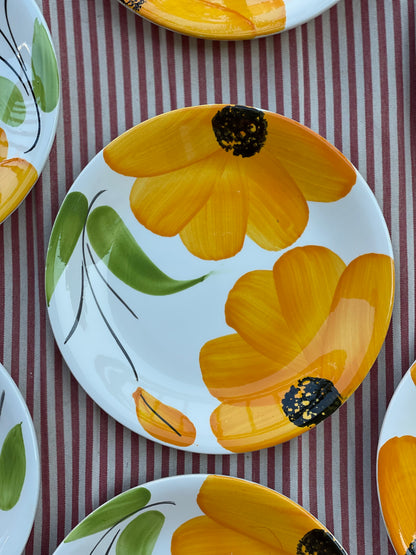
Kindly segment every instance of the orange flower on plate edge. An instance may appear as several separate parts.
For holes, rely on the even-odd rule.
[[[393,260],[387,255],[370,253],[357,257],[347,265],[332,251],[324,247],[311,245],[292,249],[278,259],[272,271],[253,271],[241,276],[229,294],[225,308],[226,321],[237,333],[213,339],[202,347],[200,357],[202,376],[211,394],[222,402],[211,415],[211,427],[219,443],[228,450],[238,452],[264,448],[289,439],[309,429],[334,412],[362,381],[376,359],[388,328],[393,305],[394,273]]]
[[[143,122],[111,142],[104,150],[104,159],[111,169],[123,175],[136,177],[130,196],[130,206],[138,221],[155,234],[168,237],[179,235],[186,248],[195,256],[208,260],[219,260],[232,257],[241,251],[246,234],[263,249],[277,251],[292,245],[303,233],[309,218],[307,201],[328,202],[337,201],[347,195],[356,182],[356,171],[343,155],[319,135],[292,120],[276,114],[241,106],[207,105],[172,111]]]

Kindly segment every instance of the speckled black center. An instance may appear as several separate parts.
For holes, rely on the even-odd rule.
[[[129,7],[136,11],[139,11],[143,4],[144,4],[145,0],[123,0],[124,4]]]
[[[405,555],[416,555],[416,540],[413,540],[411,544],[409,546],[407,550]]]
[[[286,415],[292,423],[300,427],[303,427],[316,425],[337,410],[342,403],[339,393],[331,381],[322,378],[310,377],[306,377],[298,381],[297,386],[293,385],[283,398],[282,403],[282,407]]]
[[[250,157],[259,152],[263,146],[266,140],[267,130],[267,122],[264,116],[264,113],[256,109],[242,106],[226,106],[215,114],[212,120],[212,126],[217,141],[221,147],[226,151],[232,151],[233,155],[243,157]]]
[[[313,529],[304,536],[299,542],[297,548],[296,555],[347,555],[344,549],[339,544],[332,535],[321,529]]]

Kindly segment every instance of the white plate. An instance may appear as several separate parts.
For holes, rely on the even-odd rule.
[[[54,225],[47,255],[46,282],[48,311],[55,338],[68,365],[82,386],[105,411],[129,428],[168,445],[201,452],[220,453],[256,450],[283,442],[309,429],[334,411],[358,387],[377,356],[389,324],[393,299],[393,264],[390,240],[380,209],[365,181],[340,153],[319,136],[288,118],[243,107],[203,106],[174,111],[144,122],[111,143],[91,161],[71,187]],[[243,158],[221,149],[215,138],[211,119],[216,112],[227,119],[264,118],[268,126],[266,136],[255,154]],[[208,214],[213,228],[199,234],[192,226],[199,225],[216,197],[231,202],[230,209],[220,204]],[[134,158],[142,155],[139,171],[164,173],[162,177],[135,179]],[[297,403],[296,388],[312,401],[312,411]],[[153,201],[148,195],[136,201],[144,188],[159,197]],[[273,267],[278,274],[280,305],[277,301]],[[187,213],[202,201],[203,208],[190,218]],[[169,278],[186,281],[187,289]],[[154,265],[170,277],[161,278]],[[310,297],[318,296],[322,300],[314,304]],[[180,168],[169,173],[171,163]],[[184,228],[177,234],[177,221]],[[240,187],[243,177],[251,180]],[[209,189],[217,178],[216,189]]]
[[[9,476],[14,473],[16,467],[20,464],[20,479],[15,480],[17,485],[7,497],[0,491],[0,555],[18,555],[23,551],[33,525],[38,499],[40,483],[40,464],[36,437],[31,417],[24,400],[18,388],[4,367],[0,364],[0,454],[0,473],[5,472]],[[17,459],[10,459],[4,455],[6,449],[9,453],[18,451]],[[8,484],[3,485],[0,480],[3,493]],[[5,448],[5,444],[11,446],[11,451]]]
[[[398,554],[407,553],[411,554],[416,551],[416,437],[416,363],[414,363],[404,376],[395,391],[387,409],[380,434],[378,446],[377,465],[377,479],[379,499],[386,527],[393,545]]]
[[[145,555],[193,555],[197,554],[212,555],[241,555],[254,552],[258,554],[295,555],[299,553],[346,555],[345,551],[326,528],[307,511],[289,499],[274,491],[254,483],[235,478],[211,475],[187,475],[161,479],[127,491],[109,501],[84,519],[66,538],[55,551],[56,555],[93,553],[97,555],[141,553]]]
[[[221,0],[207,3],[202,0],[183,0],[180,11],[174,0],[118,0],[124,5],[154,23],[178,32],[206,39],[231,40],[250,39],[277,33],[298,26],[319,15],[337,3],[338,0],[273,0],[267,3],[260,0],[249,3],[242,0],[233,1]]]
[[[59,78],[56,57],[48,28],[35,0],[0,0],[0,7],[0,195],[0,223],[16,209],[34,185],[42,170],[49,154],[55,135],[58,116],[59,94]],[[6,149],[3,145],[6,140],[9,145]]]

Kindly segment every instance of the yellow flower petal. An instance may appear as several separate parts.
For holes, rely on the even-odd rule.
[[[278,368],[284,366],[296,358],[301,351],[295,336],[288,327],[282,313],[276,290],[272,271],[263,271],[259,270],[247,273],[240,278],[229,293],[225,308],[226,323],[236,330],[243,339],[259,352],[275,361]]]
[[[36,181],[38,177],[37,172],[33,165],[21,158],[4,159],[0,164],[0,222],[4,220],[20,203],[24,198]]]
[[[381,446],[378,457],[378,482],[380,501],[384,517],[392,543],[397,553],[409,553],[414,552],[416,545],[416,505],[414,501],[416,497],[416,438],[412,436],[392,437]]]
[[[276,383],[276,371],[279,370],[279,365],[261,354],[248,344],[237,334],[233,334],[214,339],[203,346],[200,352],[200,366],[203,379],[211,394],[221,401],[237,401],[274,388]]]
[[[7,156],[8,148],[8,143],[6,134],[4,130],[0,128],[0,162],[4,160]]]
[[[416,362],[413,364],[410,369],[410,374],[413,382],[416,386]]]
[[[303,232],[308,221],[309,211],[305,198],[284,168],[275,158],[267,154],[267,151],[260,151],[260,153],[245,161],[243,165],[250,192],[250,203],[247,235],[261,247],[268,250],[278,250],[289,246],[296,241]]]
[[[302,348],[306,347],[317,333],[328,316],[338,282],[345,268],[344,262],[332,251],[324,247],[316,246],[307,246],[293,249],[284,254],[276,263],[273,270],[275,285],[282,315],[288,326],[289,332]]]
[[[281,551],[277,549],[271,549],[269,545],[251,538],[247,535],[223,526],[206,516],[200,516],[187,521],[180,526],[173,534],[171,544],[171,551],[172,555],[207,555],[220,554],[247,555],[248,552],[252,555],[282,555]]]
[[[164,236],[173,236],[180,232],[183,228],[207,202],[213,190],[215,184],[222,176],[225,161],[223,156],[215,154],[206,159],[175,171],[158,176],[136,179],[130,194],[130,203],[132,211],[139,222],[154,233]]]
[[[330,202],[338,200],[347,195],[356,181],[356,172],[348,160],[333,146],[317,134],[294,121],[276,114],[268,113],[267,117],[268,125],[268,136],[264,148],[282,164],[293,179],[307,200],[311,201]]]
[[[210,260],[217,260],[231,257],[240,251],[243,245],[247,226],[248,212],[248,196],[245,181],[237,158],[225,152],[215,155],[216,162],[222,159],[226,161],[222,174],[218,178],[211,195],[207,202],[202,208],[182,230],[180,236],[183,242],[190,252],[200,258]]]
[[[205,515],[220,525],[267,545],[270,553],[288,554],[293,555],[299,552],[299,542],[305,535],[313,529],[323,529],[322,525],[306,511],[289,499],[265,487],[223,476],[208,476],[201,486],[197,499],[198,504]]]
[[[159,175],[177,170],[199,161],[220,149],[213,132],[211,120],[218,110],[218,106],[202,106],[197,109],[191,108],[185,108],[163,114],[139,124],[111,142],[103,151],[105,162],[115,171],[126,176],[143,177]]]
[[[210,422],[212,430],[220,445],[233,452],[242,452],[261,449],[286,441],[299,434],[299,430],[304,431],[309,428],[301,429],[289,421],[282,409],[280,403],[280,396],[276,394],[271,394],[248,400],[232,403],[222,403],[211,414]]]
[[[335,293],[330,316],[325,332],[323,352],[327,352],[335,349],[344,350],[347,356],[343,372],[335,384],[340,393],[345,397],[349,396],[360,384],[372,366],[380,350],[389,326],[393,306],[394,288],[394,266],[392,258],[386,255],[371,253],[360,256],[349,264],[341,277]]]
[[[193,444],[196,436],[196,431],[194,426],[190,420],[182,413],[176,409],[163,403],[139,387],[134,393],[133,396],[136,406],[137,417],[140,423],[147,432],[157,439],[181,447],[185,447]]]

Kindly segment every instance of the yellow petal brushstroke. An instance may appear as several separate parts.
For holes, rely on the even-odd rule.
[[[416,548],[416,505],[414,501],[416,497],[416,437],[410,436],[402,436],[389,439],[381,446],[378,456],[378,484],[380,501],[384,517],[391,540],[397,553],[414,553]]]
[[[194,443],[196,435],[195,427],[189,419],[182,413],[176,409],[163,403],[139,387],[133,394],[134,402],[135,400],[137,418],[144,429],[152,436],[161,441],[180,447],[186,447]]]
[[[243,555],[249,553],[262,554],[291,555],[299,552],[300,541],[312,530],[324,530],[321,524],[306,511],[289,499],[265,487],[232,478],[219,476],[208,476],[203,483],[197,497],[197,502],[204,515],[187,521],[174,532],[171,546],[173,555],[210,554],[215,553]]]
[[[8,150],[8,142],[6,134],[4,130],[0,128],[0,162],[6,159]]]
[[[111,169],[123,175],[135,177],[130,196],[130,205],[133,213],[139,222],[152,232],[164,236],[179,235],[190,252],[199,258],[217,260],[231,257],[240,252],[247,234],[260,248],[275,251],[288,247],[302,235],[309,218],[308,200],[327,202],[338,200],[348,194],[356,180],[356,172],[344,156],[315,133],[284,117],[252,108],[238,106],[210,105],[182,109],[167,113],[142,123],[119,137],[104,149],[104,159]]]
[[[20,203],[25,197],[38,178],[37,172],[33,165],[21,158],[6,159],[0,162],[0,222],[4,220]]]
[[[146,0],[140,9],[140,14],[158,24],[196,37],[211,39],[248,39],[281,31],[285,28],[286,20],[286,8],[283,0],[202,0],[184,1],[178,4],[171,0]]]
[[[226,322],[238,333],[210,340],[200,350],[200,364],[203,380],[210,392],[223,403],[211,414],[211,426],[220,444],[229,450],[237,452],[268,447],[302,433],[330,414],[358,387],[373,364],[384,340],[391,317],[394,289],[394,261],[387,255],[371,253],[360,256],[347,265],[334,253],[325,247],[308,246],[293,249],[284,254],[276,263],[272,271],[253,271],[241,277],[230,292],[225,307]]]

